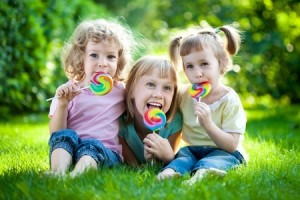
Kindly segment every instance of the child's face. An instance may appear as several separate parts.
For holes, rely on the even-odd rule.
[[[153,107],[157,107],[166,113],[170,108],[172,102],[172,98],[174,93],[175,84],[170,75],[166,78],[160,78],[159,70],[154,70],[151,74],[145,75],[140,78],[137,82],[133,89],[131,98],[134,99],[135,107],[139,114],[143,116],[143,115],[149,108]]]
[[[206,47],[201,51],[193,51],[188,55],[182,57],[184,67],[184,71],[187,77],[191,83],[197,83],[207,81],[209,81],[212,87],[216,85],[219,81],[221,75],[219,65],[219,63],[212,50],[210,47]]]
[[[116,73],[118,60],[119,57],[118,54],[119,47],[113,42],[107,41],[105,40],[98,43],[92,42],[94,41],[89,41],[87,44],[84,57],[84,68],[86,76],[85,79],[86,82],[89,82],[92,78],[96,72],[100,72],[100,71],[108,74],[112,77],[114,77]]]

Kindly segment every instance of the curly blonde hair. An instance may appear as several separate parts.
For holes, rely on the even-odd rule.
[[[92,41],[97,43],[105,40],[110,42],[114,42],[119,48],[118,52],[119,56],[116,73],[113,78],[118,81],[123,80],[123,71],[125,67],[129,66],[132,60],[131,54],[133,53],[136,43],[134,39],[133,34],[130,28],[120,23],[116,20],[100,19],[96,19],[94,20],[86,20],[81,22],[77,27],[73,33],[69,40],[64,46],[62,57],[62,61],[64,66],[64,70],[66,75],[68,79],[78,81],[82,80],[85,76],[84,67],[84,55],[85,51],[88,41]]]

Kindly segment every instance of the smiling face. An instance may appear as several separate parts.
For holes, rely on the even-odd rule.
[[[220,77],[221,75],[220,70],[219,63],[212,50],[210,47],[206,47],[202,49],[204,50],[198,51],[191,51],[191,53],[187,55],[182,57],[184,69],[184,71],[187,77],[191,83],[200,83],[208,80],[212,87],[216,86],[219,82]]]
[[[165,113],[169,110],[171,105],[174,92],[175,85],[173,80],[169,74],[166,78],[162,78],[160,74],[159,70],[155,69],[151,72],[153,73],[146,74],[140,77],[137,81],[131,95],[131,98],[134,102],[134,108],[139,114],[143,116],[143,115],[148,109],[152,107],[156,107],[160,109]]]
[[[83,80],[85,84],[88,84],[89,82],[95,74],[97,72],[103,72],[108,74],[112,77],[114,77],[116,73],[117,69],[118,60],[119,56],[118,55],[119,47],[112,41],[103,40],[103,41],[97,43],[92,41],[88,41],[85,51],[84,60],[84,66],[85,76],[84,80]]]

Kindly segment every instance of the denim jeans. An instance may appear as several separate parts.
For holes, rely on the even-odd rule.
[[[75,131],[70,129],[62,129],[51,134],[49,141],[50,150],[49,154],[51,159],[51,155],[54,150],[58,148],[62,148],[70,153],[73,159],[73,163],[77,163],[80,158],[85,155],[91,156],[97,163],[98,167],[111,167],[120,164],[122,161],[121,157],[115,152],[107,148],[99,141],[95,139],[83,139],[79,138]]]
[[[182,175],[187,173],[191,173],[191,174],[195,173],[199,169],[206,169],[213,168],[221,170],[226,171],[243,163],[244,163],[244,159],[242,155],[237,151],[230,153],[227,152],[218,148],[205,146],[188,146],[180,149],[176,155],[174,160],[162,169],[171,168]]]

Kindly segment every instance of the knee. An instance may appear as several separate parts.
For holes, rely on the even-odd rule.
[[[52,146],[57,143],[62,142],[68,142],[72,144],[78,144],[78,142],[79,138],[74,130],[68,129],[63,129],[52,133],[49,140],[49,145]]]

